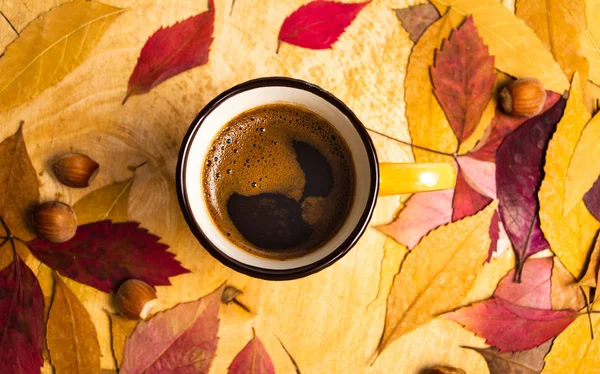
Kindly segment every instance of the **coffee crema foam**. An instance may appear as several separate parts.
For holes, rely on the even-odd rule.
[[[214,140],[206,158],[202,176],[204,195],[213,222],[235,245],[254,255],[279,260],[300,257],[318,248],[337,233],[350,210],[355,186],[355,173],[351,154],[346,144],[331,124],[313,112],[291,104],[273,104],[252,109],[239,115],[227,123]]]

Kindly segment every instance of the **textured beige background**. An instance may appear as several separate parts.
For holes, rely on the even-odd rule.
[[[278,373],[294,373],[294,368],[276,339],[280,337],[305,373],[418,373],[421,369],[438,364],[462,367],[469,373],[487,373],[485,362],[477,353],[459,347],[463,345],[483,346],[483,341],[453,322],[438,319],[401,338],[382,354],[372,367],[368,364],[382,333],[387,292],[406,250],[373,229],[369,229],[356,247],[335,265],[306,279],[284,282],[259,281],[227,269],[205,252],[189,231],[180,212],[175,191],[174,175],[179,145],[189,123],[211,98],[233,85],[260,76],[281,75],[313,81],[342,99],[369,128],[409,141],[404,110],[403,80],[412,43],[391,10],[416,2],[375,0],[365,9],[331,50],[315,51],[282,44],[279,54],[275,54],[279,29],[285,17],[306,0],[238,0],[230,17],[231,0],[215,0],[217,13],[214,39],[208,64],[176,76],[145,95],[132,97],[122,106],[128,80],[145,41],[155,31],[207,9],[205,0],[104,0],[111,5],[131,8],[117,19],[91,53],[90,57],[59,83],[23,105],[0,114],[0,139],[14,133],[20,120],[25,120],[24,134],[35,168],[40,173],[42,200],[59,197],[71,204],[92,190],[131,177],[127,166],[148,160],[148,165],[138,170],[130,198],[129,219],[136,220],[170,245],[180,261],[194,273],[172,278],[173,287],[159,287],[159,309],[167,309],[180,302],[198,299],[226,280],[245,292],[240,298],[254,312],[250,315],[234,305],[222,306],[219,348],[211,373],[224,373],[235,355],[251,337],[253,326],[273,358]],[[69,150],[84,152],[101,163],[101,173],[88,189],[76,190],[62,186],[51,176],[48,161]],[[102,350],[102,368],[113,368],[108,321],[104,309],[110,309],[109,296],[68,280],[68,285],[82,298],[96,325]],[[39,14],[64,1],[60,0],[0,0],[0,9],[20,31]],[[465,302],[489,297],[498,279],[514,264],[510,251],[483,268],[478,283]],[[380,161],[413,161],[409,148],[374,135]],[[389,223],[399,206],[401,197],[379,199],[373,224]],[[0,51],[17,36],[0,17]],[[46,296],[52,287],[45,279],[49,272],[31,257],[27,263],[40,274]]]

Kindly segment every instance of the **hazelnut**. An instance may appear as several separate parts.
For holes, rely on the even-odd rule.
[[[457,368],[446,366],[437,366],[427,370],[425,373],[430,374],[467,374],[464,370]]]
[[[525,78],[515,80],[507,84],[499,94],[500,104],[505,112],[514,116],[529,118],[537,115],[542,111],[546,98],[546,92],[542,84],[538,79],[532,78]]]
[[[53,243],[62,243],[67,241],[74,237],[76,233],[78,224],[76,215],[72,208],[68,205],[57,201],[43,203],[37,207],[33,214],[33,226],[38,236]]]
[[[145,320],[157,303],[157,298],[155,290],[151,286],[144,282],[136,279],[132,279],[124,282],[119,288],[115,296],[115,305],[124,317],[135,320]]]
[[[70,153],[63,156],[56,161],[53,166],[53,170],[56,177],[62,184],[76,188],[81,188],[88,187],[90,182],[98,172],[99,164],[87,156],[79,153]]]

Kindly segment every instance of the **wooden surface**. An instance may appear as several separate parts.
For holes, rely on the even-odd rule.
[[[129,202],[129,217],[163,238],[191,274],[172,278],[173,287],[158,287],[160,310],[203,296],[226,280],[245,293],[238,299],[250,307],[251,315],[233,304],[222,306],[219,346],[211,373],[225,373],[230,362],[251,337],[253,326],[272,357],[278,373],[294,373],[294,369],[276,337],[281,339],[298,363],[303,373],[414,373],[436,364],[458,366],[470,373],[488,373],[485,362],[477,353],[459,347],[463,345],[483,346],[483,341],[453,322],[437,319],[396,341],[369,367],[382,332],[388,289],[407,250],[370,227],[355,248],[333,266],[313,276],[296,281],[272,282],[257,280],[237,273],[216,262],[197,242],[184,223],[176,197],[174,176],[180,142],[192,119],[209,100],[232,85],[260,76],[283,75],[312,81],[341,98],[369,128],[409,141],[404,110],[403,79],[412,44],[391,9],[407,7],[407,0],[372,1],[331,50],[314,51],[283,44],[276,55],[278,30],[285,17],[306,0],[237,0],[231,16],[231,0],[216,0],[216,24],[209,64],[176,76],[144,95],[131,97],[124,106],[120,104],[126,92],[127,82],[146,39],[161,26],[167,26],[207,9],[205,0],[103,0],[110,5],[130,8],[113,23],[86,61],[56,85],[22,105],[0,115],[0,139],[13,133],[21,120],[25,121],[24,134],[33,163],[40,176],[42,200],[58,198],[72,204],[92,190],[132,176],[127,167],[149,161],[137,171]],[[88,189],[78,190],[61,186],[52,176],[48,161],[69,150],[86,153],[101,164],[101,173]],[[110,346],[109,322],[105,310],[111,310],[110,296],[67,280],[69,287],[81,298],[93,318],[101,342],[103,368],[109,369],[115,366]],[[0,0],[0,9],[19,31],[39,14],[64,1],[60,0]],[[515,263],[510,250],[481,269],[479,280],[464,303],[489,297],[498,280]],[[373,134],[380,161],[413,161],[410,149]],[[372,225],[390,222],[400,205],[401,196],[379,199]],[[52,289],[48,269],[31,257],[26,261],[38,274],[47,297]],[[0,51],[17,36],[4,19],[0,18]],[[51,372],[47,364],[43,371]]]

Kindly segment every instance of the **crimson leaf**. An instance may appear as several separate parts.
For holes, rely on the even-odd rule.
[[[518,261],[517,280],[519,280],[524,262],[528,257],[549,247],[549,245],[540,228],[539,215],[539,204],[537,193],[542,181],[544,156],[550,139],[556,128],[556,124],[562,116],[566,101],[562,98],[550,109],[544,113],[528,120],[523,125],[506,137],[497,152],[496,179],[500,215],[505,229],[513,245]]]
[[[190,272],[174,259],[175,255],[167,251],[168,246],[158,242],[160,238],[139,227],[139,223],[134,222],[118,223],[114,224],[110,221],[101,221],[79,226],[74,238],[64,243],[56,244],[40,239],[36,239],[28,243],[31,252],[41,261],[61,274],[76,281],[93,287],[105,292],[115,291],[121,283],[128,279],[139,279],[153,286],[160,285],[170,285],[169,277]]]
[[[0,271],[0,373],[39,373],[43,363],[42,350],[44,331],[44,298],[38,280],[30,269],[17,256],[13,262]]]
[[[594,217],[600,222],[600,176],[595,182],[590,190],[585,194],[583,199],[585,204],[587,208]]]

